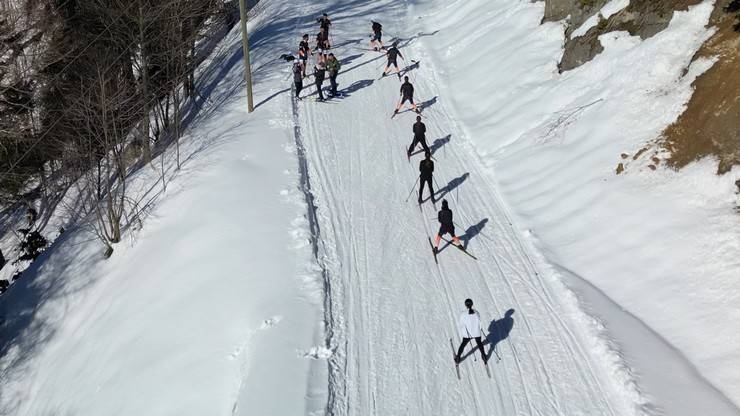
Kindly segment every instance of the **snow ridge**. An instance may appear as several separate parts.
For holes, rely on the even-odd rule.
[[[312,190],[305,147],[302,133],[297,100],[292,98],[291,103],[293,122],[293,128],[300,179],[300,189],[304,196],[307,208],[307,217],[311,234],[311,241],[314,258],[320,269],[324,287],[324,298],[323,302],[324,310],[325,350],[329,352],[333,351],[331,347],[333,338],[334,318],[332,303],[332,286],[329,271],[325,264],[326,250],[321,234],[320,226],[316,216],[317,208]],[[326,407],[326,415],[333,415],[336,394],[333,389],[328,389],[328,397]],[[336,371],[333,364],[334,360],[328,360],[330,375]],[[329,354],[325,358],[330,358],[334,354]],[[290,94],[295,94],[293,89]]]

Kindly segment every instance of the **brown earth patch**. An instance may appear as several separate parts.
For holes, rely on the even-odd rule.
[[[715,56],[719,59],[710,69],[696,79],[694,84],[695,91],[687,106],[686,110],[676,121],[664,131],[662,145],[672,153],[667,162],[669,166],[679,169],[694,161],[713,155],[719,159],[718,174],[726,173],[735,165],[740,163],[740,34],[734,30],[735,16],[722,10],[731,0],[724,0],[718,2],[710,23],[718,28],[716,34],[709,39],[697,53],[697,57],[710,57]]]

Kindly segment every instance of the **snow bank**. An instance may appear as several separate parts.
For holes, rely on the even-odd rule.
[[[713,31],[705,27],[714,4],[710,0],[675,15],[668,29],[645,41],[625,33],[608,33],[601,36],[605,51],[589,63],[559,76],[557,69],[564,40],[561,23],[539,24],[544,9],[541,3],[501,1],[458,1],[441,8],[419,6],[410,13],[419,16],[424,30],[440,30],[438,37],[424,43],[422,60],[428,55],[445,73],[442,98],[458,110],[459,120],[523,225],[551,262],[588,281],[667,340],[736,405],[740,403],[740,338],[734,335],[740,330],[740,271],[735,258],[740,249],[739,220],[733,209],[737,202],[734,183],[740,176],[738,169],[722,177],[715,176],[716,162],[707,159],[679,172],[649,168],[653,151],[632,161],[638,151],[651,143],[682,111],[692,92],[691,83],[712,61],[690,62],[695,52]],[[630,162],[626,174],[614,175],[624,152]]]

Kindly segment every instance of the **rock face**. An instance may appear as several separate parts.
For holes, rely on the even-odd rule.
[[[666,28],[676,10],[686,10],[689,6],[701,3],[702,0],[631,0],[629,6],[593,27],[582,36],[570,39],[571,33],[590,17],[598,13],[607,1],[601,0],[546,0],[545,21],[561,20],[570,15],[569,24],[566,33],[567,38],[564,54],[559,66],[561,72],[575,68],[591,60],[604,50],[598,38],[602,34],[614,31],[626,31],[635,36],[639,36],[644,39],[653,36]]]
[[[559,21],[568,18],[568,27],[566,31],[566,36],[570,38],[570,34],[590,17],[597,13],[610,0],[548,0],[546,3],[545,14],[542,22]]]

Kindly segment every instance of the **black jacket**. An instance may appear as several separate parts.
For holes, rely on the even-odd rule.
[[[404,98],[405,97],[411,98],[413,97],[414,89],[413,85],[409,82],[404,82],[401,86],[400,91]]]
[[[316,84],[320,84],[324,82],[325,76],[325,69],[321,69],[317,67],[315,67],[315,72],[314,74],[315,78],[315,82]]]
[[[444,208],[439,211],[438,216],[438,220],[442,226],[448,227],[452,227],[454,225],[453,218],[453,214],[451,210],[449,209],[444,209]]]
[[[387,51],[386,55],[387,55],[389,61],[396,61],[398,56],[402,58],[404,57],[396,47],[392,47]]]
[[[374,33],[380,33],[382,29],[382,25],[381,24],[377,22],[373,22],[372,25],[372,29]]]
[[[415,137],[418,138],[424,138],[425,136],[426,128],[424,123],[420,121],[417,121],[413,126],[413,132]]]
[[[434,162],[431,160],[427,160],[425,159],[420,162],[419,166],[420,176],[423,179],[432,179],[434,170]]]

